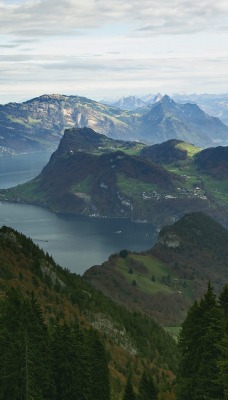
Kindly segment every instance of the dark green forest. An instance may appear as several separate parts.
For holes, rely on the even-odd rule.
[[[179,341],[179,346],[181,354],[181,359],[177,376],[177,400],[181,400],[185,399],[192,400],[226,400],[228,397],[228,285],[225,285],[219,297],[216,296],[210,283],[209,282],[207,291],[202,299],[191,307],[183,324]]]
[[[192,305],[182,325],[178,346],[168,333],[152,319],[140,313],[130,312],[115,303],[94,288],[80,276],[73,274],[57,265],[49,255],[45,253],[29,239],[10,228],[2,227],[0,231],[0,399],[21,400],[100,400],[226,400],[228,396],[228,284],[216,295],[210,281],[205,295]]]
[[[34,297],[25,300],[17,290],[12,289],[7,293],[7,298],[1,301],[0,326],[0,399],[8,399],[12,400],[47,399],[71,400],[75,399],[90,400],[94,399],[94,393],[96,393],[96,398],[106,400],[110,398],[109,378],[107,357],[103,346],[95,330],[81,330],[78,325],[70,327],[66,324],[57,324],[49,331],[45,325],[40,307]]]
[[[55,264],[54,260],[25,236],[8,227],[1,227],[0,233],[0,399],[21,400],[101,399],[122,400],[128,376],[130,375],[134,393],[138,396],[147,390],[147,381],[151,382],[160,399],[174,399],[173,384],[178,361],[178,353],[176,343],[164,329],[151,319],[139,313],[132,313],[112,301],[96,290],[81,277]],[[145,374],[147,378],[142,379]]]

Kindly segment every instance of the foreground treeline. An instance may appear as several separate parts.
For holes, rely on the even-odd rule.
[[[102,344],[95,330],[81,330],[76,326],[70,328],[65,324],[57,324],[50,333],[43,321],[40,309],[35,299],[23,299],[16,290],[11,290],[7,299],[1,301],[0,324],[0,399],[20,400],[47,399],[69,400],[73,399],[90,400],[94,399],[94,392],[97,399],[109,400],[109,382],[107,358]]]
[[[207,292],[200,302],[195,302],[189,311],[186,319],[183,324],[180,336],[179,345],[181,353],[181,359],[177,381],[177,399],[180,400],[186,399],[191,400],[219,400],[228,399],[228,284],[226,285],[218,298],[214,294],[211,284],[209,282]]]
[[[147,381],[154,383],[160,400],[173,398],[173,383],[178,360],[177,345],[168,333],[154,321],[142,314],[129,312],[95,289],[81,277],[55,264],[54,260],[40,249],[29,239],[9,227],[1,227],[0,232],[0,399],[20,400],[35,399],[33,400],[109,399],[108,367],[109,371],[111,400],[123,400],[127,378],[131,377],[134,393],[138,396],[143,392],[144,400],[151,399],[150,393],[146,398],[145,391],[153,386]]]
[[[24,299],[18,290],[11,289],[6,297],[0,301],[0,399],[21,400],[95,400],[107,400],[111,399],[107,355],[100,339],[96,331],[92,329],[87,330],[81,329],[76,324],[70,327],[64,323],[57,323],[50,331],[44,322],[40,307],[34,297]],[[157,400],[157,391],[151,375],[144,371],[141,377],[137,395],[135,394],[130,377],[127,381],[123,395],[123,400]]]

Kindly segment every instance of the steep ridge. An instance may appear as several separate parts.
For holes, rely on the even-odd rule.
[[[132,130],[128,122],[131,116],[114,107],[110,107],[89,99],[78,96],[50,95],[43,95],[23,103],[11,103],[4,105],[0,105],[0,130],[1,138],[0,143],[1,149],[8,148],[11,152],[36,151],[48,147],[53,148],[57,146],[63,134],[65,128],[70,128],[75,126],[82,127],[87,126],[96,129],[99,133],[103,133],[116,138],[121,137],[132,140],[138,134],[132,135]]]
[[[144,369],[148,371],[153,369],[153,377],[160,394],[170,391],[177,360],[176,345],[170,336],[154,321],[139,314],[129,312],[123,307],[117,305],[96,290],[82,278],[57,265],[49,255],[45,253],[28,238],[12,229],[3,226],[0,230],[0,258],[1,262],[0,277],[0,299],[1,317],[7,308],[11,311],[4,320],[1,319],[1,337],[0,344],[1,350],[6,333],[12,335],[11,346],[7,346],[8,356],[7,361],[0,353],[1,365],[11,371],[14,365],[18,365],[18,348],[23,350],[24,340],[29,350],[27,359],[32,360],[34,346],[42,347],[42,342],[37,342],[39,336],[48,329],[51,342],[55,339],[56,329],[70,329],[61,351],[62,364],[57,367],[64,370],[65,361],[70,367],[74,349],[72,344],[69,354],[63,353],[63,349],[68,350],[68,340],[74,329],[80,333],[80,337],[92,334],[95,329],[108,355],[111,391],[115,397],[111,396],[111,399],[122,397],[123,388],[128,375],[131,370],[134,387],[138,388],[140,377]],[[39,372],[38,368],[46,368],[50,358],[50,353],[46,354],[45,362],[39,358],[43,355],[35,353],[36,361],[29,364],[29,376],[32,380]],[[90,386],[89,371],[85,369],[85,362],[84,357],[93,357],[99,370],[99,361],[90,351],[88,337],[83,346],[85,354],[81,354],[83,364],[85,371],[80,368],[79,373],[87,379],[86,388]],[[22,336],[18,338],[17,347],[12,355],[13,346],[18,329],[17,320],[21,318],[23,304],[25,304],[24,324],[24,330],[19,327]],[[59,381],[66,385],[70,378],[71,374],[67,374],[63,376],[59,375]],[[5,373],[0,378],[4,385],[8,382]],[[35,308],[39,316],[33,317],[31,307]],[[42,385],[51,377],[46,375]],[[27,312],[30,317],[28,323],[26,319]],[[15,315],[15,301],[17,309],[17,315]],[[14,376],[18,376],[18,371],[14,371]],[[44,324],[37,324],[44,319]],[[22,353],[20,362],[24,361]],[[13,317],[14,325],[10,325]],[[13,382],[17,388],[18,382]],[[1,391],[5,390],[2,384]]]
[[[151,110],[140,118],[143,126],[144,137],[153,137],[155,143],[160,143],[170,139],[177,139],[192,143],[197,146],[202,147],[207,147],[214,146],[220,142],[223,144],[227,144],[228,136],[228,127],[222,123],[219,119],[208,115],[195,104],[188,103],[186,104],[179,104],[173,101],[170,97],[166,95],[158,102],[153,105]]]
[[[159,234],[156,244],[152,249],[142,253],[131,253],[126,250],[111,256],[107,262],[100,266],[95,266],[85,272],[84,277],[98,289],[121,304],[125,304],[130,310],[137,310],[154,317],[161,323],[167,326],[178,326],[185,316],[189,306],[193,301],[200,298],[206,289],[209,279],[214,286],[217,294],[228,280],[228,231],[211,218],[202,213],[190,213],[172,225],[164,227]]]
[[[148,109],[148,105],[133,111],[122,110],[116,107],[109,106],[80,96],[57,95],[43,95],[23,103],[11,103],[4,105],[0,105],[0,154],[9,154],[36,151],[46,148],[56,148],[66,128],[79,127],[79,128],[88,127],[100,133],[115,139],[140,141],[151,144],[163,142],[170,139],[184,140],[200,147],[207,147],[219,144],[226,145],[228,138],[228,127],[221,122],[218,118],[210,117],[194,104],[177,104],[166,95]]]
[[[196,155],[200,153],[200,149],[183,142],[169,141],[163,144],[147,147],[139,142],[132,142],[116,141],[99,134],[89,128],[65,130],[66,131],[56,152],[52,154],[49,162],[44,168],[40,175],[28,183],[13,188],[0,190],[0,199],[4,201],[31,203],[44,206],[55,212],[78,214],[101,217],[120,217],[129,218],[135,221],[148,221],[161,226],[179,218],[187,212],[196,211],[203,211],[211,215],[226,226],[228,225],[228,216],[227,212],[228,196],[226,189],[227,182],[226,178],[218,180],[202,173],[196,165]]]
[[[199,170],[204,173],[212,176],[216,178],[217,179],[228,179],[228,147],[224,147],[218,146],[220,147],[206,149],[202,151],[198,154],[197,155],[195,159],[195,162]]]
[[[200,149],[195,148],[195,150],[193,145],[187,144],[180,140],[175,139],[171,139],[167,141],[160,144],[144,147],[141,152],[140,155],[144,158],[150,161],[160,164],[170,164],[178,161],[185,160],[189,157],[188,153],[190,149],[195,152],[199,151]]]
[[[134,214],[137,219],[130,197],[120,189],[125,186],[129,181],[133,185],[138,183],[152,188],[157,186],[162,190],[174,190],[181,178],[166,171],[163,167],[127,153],[137,151],[139,144],[135,143],[109,141],[107,147],[106,138],[87,128],[66,131],[57,151],[51,157],[49,162],[38,177],[28,183],[12,189],[1,191],[3,200],[17,201],[18,197],[23,202],[28,202],[46,206],[54,211],[98,216],[123,217],[131,218]],[[84,135],[87,139],[85,146]],[[135,207],[139,207],[136,202]]]
[[[222,94],[211,94],[206,93],[202,94],[194,94],[184,95],[176,94],[171,97],[177,102],[184,103],[188,102],[198,104],[199,107],[208,114],[215,117],[219,118],[223,123],[228,124],[228,93]]]

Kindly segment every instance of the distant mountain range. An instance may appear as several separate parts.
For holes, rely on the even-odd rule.
[[[0,154],[10,154],[37,151],[47,148],[56,148],[66,128],[79,127],[79,128],[88,127],[93,129],[100,133],[115,139],[138,141],[151,144],[164,142],[166,140],[175,138],[189,142],[201,147],[210,147],[219,144],[224,145],[228,144],[228,127],[217,118],[211,117],[194,104],[177,104],[167,96],[162,97],[158,95],[152,105],[148,103],[145,107],[141,107],[142,101],[132,97],[121,101],[128,110],[122,110],[119,103],[114,106],[105,105],[83,97],[75,96],[51,95],[44,95],[20,104],[12,103],[0,106]],[[138,107],[134,112],[130,111],[129,102]]]
[[[192,213],[187,215],[172,225],[164,227],[159,234],[156,244],[152,249],[142,253],[132,253],[125,250],[111,256],[108,261],[99,266],[94,266],[85,272],[84,276],[92,285],[115,301],[128,307],[132,311],[139,311],[155,318],[165,326],[178,326],[185,316],[190,304],[195,300],[200,298],[205,291],[209,279],[218,294],[222,288],[227,283],[228,277],[227,265],[228,261],[228,231],[212,219],[202,213]]]
[[[195,94],[185,95],[176,94],[172,95],[172,97],[175,101],[179,102],[184,103],[188,102],[197,104],[201,109],[210,115],[219,118],[224,123],[228,126],[228,94],[212,95],[214,94]]]
[[[195,104],[179,104],[175,102],[168,96],[164,96],[163,98],[152,106],[151,110],[142,116],[141,118],[144,128],[144,137],[153,137],[155,143],[160,143],[166,140],[176,138],[196,145],[200,147],[205,147],[205,138],[207,142],[207,147],[213,146],[217,143],[223,142],[223,144],[227,142],[227,131],[228,127],[222,123],[219,119],[210,116],[205,113]]]
[[[141,100],[139,99],[135,96],[129,96],[127,97],[123,97],[116,102],[112,103],[113,106],[120,108],[124,110],[133,111],[145,106],[145,103]]]
[[[190,94],[186,95],[180,94],[172,94],[171,97],[175,102],[184,104],[189,103],[197,104],[202,110],[212,116],[219,118],[224,123],[228,126],[228,94],[222,94],[218,95],[212,94]],[[164,95],[159,93],[155,94],[151,94],[145,95],[141,97],[133,96],[127,96],[112,100],[105,99],[100,101],[105,104],[112,105],[116,104],[120,108],[125,109],[131,111],[135,111],[143,113],[149,110],[150,106],[161,100]]]
[[[136,142],[117,141],[95,132],[88,127],[66,130],[56,152],[52,154],[49,162],[44,168],[40,175],[31,181],[13,188],[0,191],[0,200],[15,201],[36,204],[48,207],[51,211],[87,215],[97,217],[123,217],[138,221],[149,221],[161,226],[179,218],[187,212],[196,211],[203,211],[214,217],[228,227],[228,179],[226,158],[227,148],[221,147],[202,150],[179,140],[171,140],[161,144],[149,146]],[[208,161],[212,167],[207,169]]]

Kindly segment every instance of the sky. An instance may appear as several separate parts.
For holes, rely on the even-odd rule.
[[[84,96],[98,100],[103,98],[133,95],[141,96],[151,93],[171,94],[176,93],[228,93],[228,0],[68,0],[0,0],[0,105],[11,101],[20,102],[44,94],[60,94]]]

